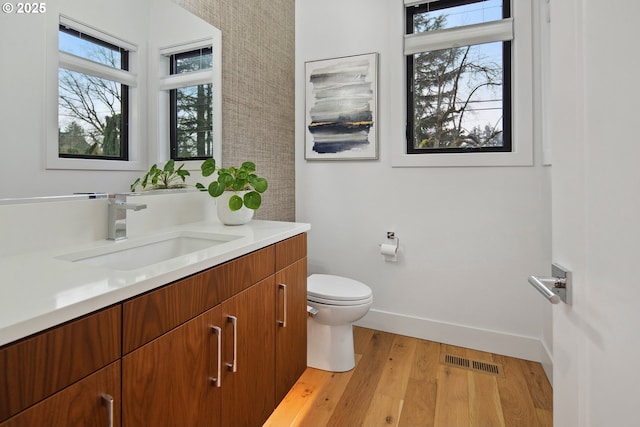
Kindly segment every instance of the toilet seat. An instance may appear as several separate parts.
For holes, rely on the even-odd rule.
[[[339,276],[320,274],[313,274],[307,278],[307,299],[313,302],[330,305],[347,306],[366,304],[372,302],[372,291],[367,285],[355,280]]]
[[[345,301],[326,299],[325,298],[313,297],[308,296],[307,301],[309,302],[333,306],[353,306],[367,304],[371,303],[373,299],[371,297],[360,300]]]

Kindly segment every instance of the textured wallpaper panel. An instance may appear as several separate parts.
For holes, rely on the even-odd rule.
[[[223,166],[239,165],[242,161],[251,160],[255,162],[260,173],[268,179],[270,188],[263,196],[263,205],[256,214],[255,218],[290,221],[295,220],[294,123],[294,0],[173,0],[178,4],[218,28],[222,31],[222,96],[223,144]]]

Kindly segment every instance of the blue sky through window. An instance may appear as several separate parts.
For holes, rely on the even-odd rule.
[[[457,128],[477,141],[490,141],[487,136],[503,130],[503,41],[463,46],[454,48],[415,54],[413,64],[420,68],[414,69],[415,82],[422,82],[417,85],[414,101],[419,101],[415,106],[416,123],[420,122],[420,128],[416,127],[414,143],[434,144],[432,148],[439,148],[446,139],[440,140],[438,136],[442,130],[453,131]],[[503,20],[503,0],[487,0],[474,2],[458,6],[446,1],[423,5],[413,12],[413,32],[423,34],[426,40],[430,37],[430,31],[457,28]],[[446,126],[435,119],[434,111],[444,109],[448,111],[461,110],[457,113],[452,113]],[[430,81],[433,72],[446,76],[459,75],[456,79],[435,80],[424,86],[424,81]],[[502,146],[502,135],[498,133],[497,138],[491,137],[492,145]],[[452,62],[445,61],[449,56]],[[459,68],[459,73],[453,72]],[[435,126],[431,131],[429,126]]]
[[[70,34],[61,30],[59,33],[59,50],[71,54],[108,66],[120,69],[122,65],[120,53],[115,46],[111,47],[104,46],[88,39],[79,37],[76,35]]]
[[[60,153],[68,155],[102,155],[110,157],[120,156],[120,148],[114,146],[114,139],[119,146],[120,140],[123,89],[126,87],[117,81],[98,77],[90,73],[68,69],[62,64],[58,72],[58,124],[60,135]],[[58,47],[60,51],[116,69],[122,69],[124,57],[119,47],[68,28],[61,26],[58,32]]]
[[[422,15],[428,18],[435,18],[439,16],[446,15],[446,24],[441,28],[451,28],[494,21],[502,19],[502,0],[488,0],[460,6],[451,7],[437,10],[431,10],[423,13]]]

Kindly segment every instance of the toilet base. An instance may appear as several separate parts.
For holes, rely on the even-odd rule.
[[[352,323],[341,325],[326,325],[320,323],[309,317],[307,325],[307,366],[314,368],[334,372],[343,372],[352,370],[355,366],[355,360],[353,334]]]

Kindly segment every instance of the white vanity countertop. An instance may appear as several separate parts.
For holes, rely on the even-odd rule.
[[[240,238],[162,262],[132,270],[122,271],[78,263],[59,258],[74,252],[97,249],[123,243],[103,240],[80,246],[73,246],[0,258],[0,346],[127,299],[163,285],[225,262],[309,230],[311,225],[303,223],[253,220],[247,224],[240,226],[225,226],[218,222],[199,222],[161,229],[153,234],[178,231],[229,234]],[[128,240],[140,239],[146,236],[138,236]]]

